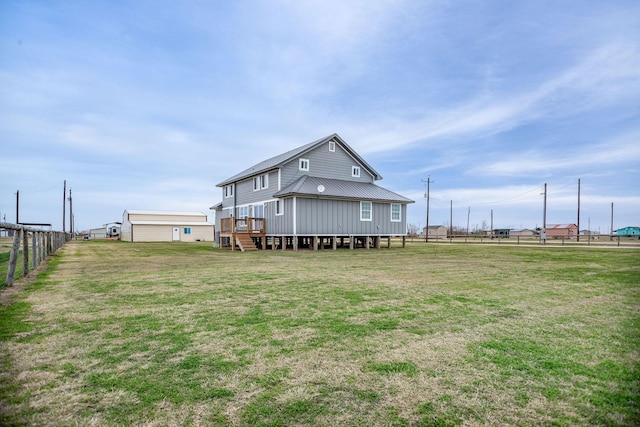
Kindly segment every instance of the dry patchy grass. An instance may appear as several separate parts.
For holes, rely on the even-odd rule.
[[[635,425],[639,420],[638,397],[640,252],[631,250],[414,244],[405,249],[348,251],[231,253],[212,249],[205,244],[129,244],[117,242],[71,242],[53,259],[51,268],[15,300],[6,316],[23,327],[1,333],[0,420],[6,424],[61,425],[381,425]]]

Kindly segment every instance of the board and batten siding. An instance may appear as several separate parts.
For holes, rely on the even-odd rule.
[[[406,234],[406,222],[404,221],[406,205],[401,205],[401,222],[391,222],[391,210],[390,203],[382,203],[372,202],[372,221],[360,221],[360,201],[335,200],[304,198],[297,198],[297,205],[296,209],[297,221],[296,234],[301,235],[401,235]]]
[[[268,235],[291,235],[294,233],[293,220],[293,198],[280,199],[283,206],[283,215],[276,215],[276,201],[271,201],[265,204],[265,209],[264,209],[266,224],[266,230]]]
[[[282,167],[282,188],[304,175],[309,175],[315,177],[373,183],[375,178],[367,171],[365,167],[352,158],[339,144],[335,144],[335,152],[329,151],[329,142],[321,145],[308,153],[302,155]],[[309,160],[309,171],[303,171],[299,170],[299,161],[300,157]],[[360,177],[352,177],[352,166],[360,166]]]
[[[391,222],[391,203],[384,203],[372,202],[372,221],[360,221],[360,201],[354,201],[305,198],[298,197],[282,199],[284,215],[275,215],[275,202],[271,201],[265,204],[265,216],[268,235],[352,235],[406,235],[406,205],[401,205],[401,222]],[[295,214],[297,223],[295,229],[293,225],[294,199],[296,204]]]

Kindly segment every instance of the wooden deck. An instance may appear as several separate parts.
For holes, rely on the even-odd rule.
[[[237,247],[242,251],[253,251],[258,249],[285,250],[290,249],[296,251],[300,249],[320,250],[327,249],[348,248],[352,250],[356,248],[368,249],[373,248],[379,249],[384,246],[390,249],[392,236],[368,236],[346,235],[323,236],[311,235],[267,235],[266,230],[266,222],[264,218],[221,218],[220,238],[228,238],[229,242],[226,246],[221,243],[221,247],[229,247],[233,252]],[[406,246],[406,236],[396,236],[402,238],[402,247]],[[382,242],[386,240],[386,244]]]
[[[266,241],[266,222],[264,218],[222,218],[220,226],[220,238],[229,238],[232,252],[237,246],[242,252],[247,251],[256,250],[257,248],[254,242],[254,238],[260,239],[260,241]]]

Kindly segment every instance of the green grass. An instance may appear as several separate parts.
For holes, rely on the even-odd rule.
[[[7,272],[8,274],[10,255],[10,251],[6,252],[0,252],[0,289],[6,286]],[[22,251],[19,251],[18,260],[17,258],[16,265],[14,275],[14,280],[19,280],[23,275],[23,260]]]
[[[9,304],[0,306],[0,425],[240,425],[244,426],[337,425],[453,426],[466,424],[503,425],[637,425],[640,421],[640,250],[611,248],[411,244],[405,249],[233,253],[210,248],[208,244],[134,244],[92,241],[70,243],[48,263],[50,267]]]

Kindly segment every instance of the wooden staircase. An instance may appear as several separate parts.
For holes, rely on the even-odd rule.
[[[248,234],[237,234],[236,237],[236,242],[237,244],[243,252],[249,251],[253,251],[257,250],[257,248],[254,243],[250,235]]]

